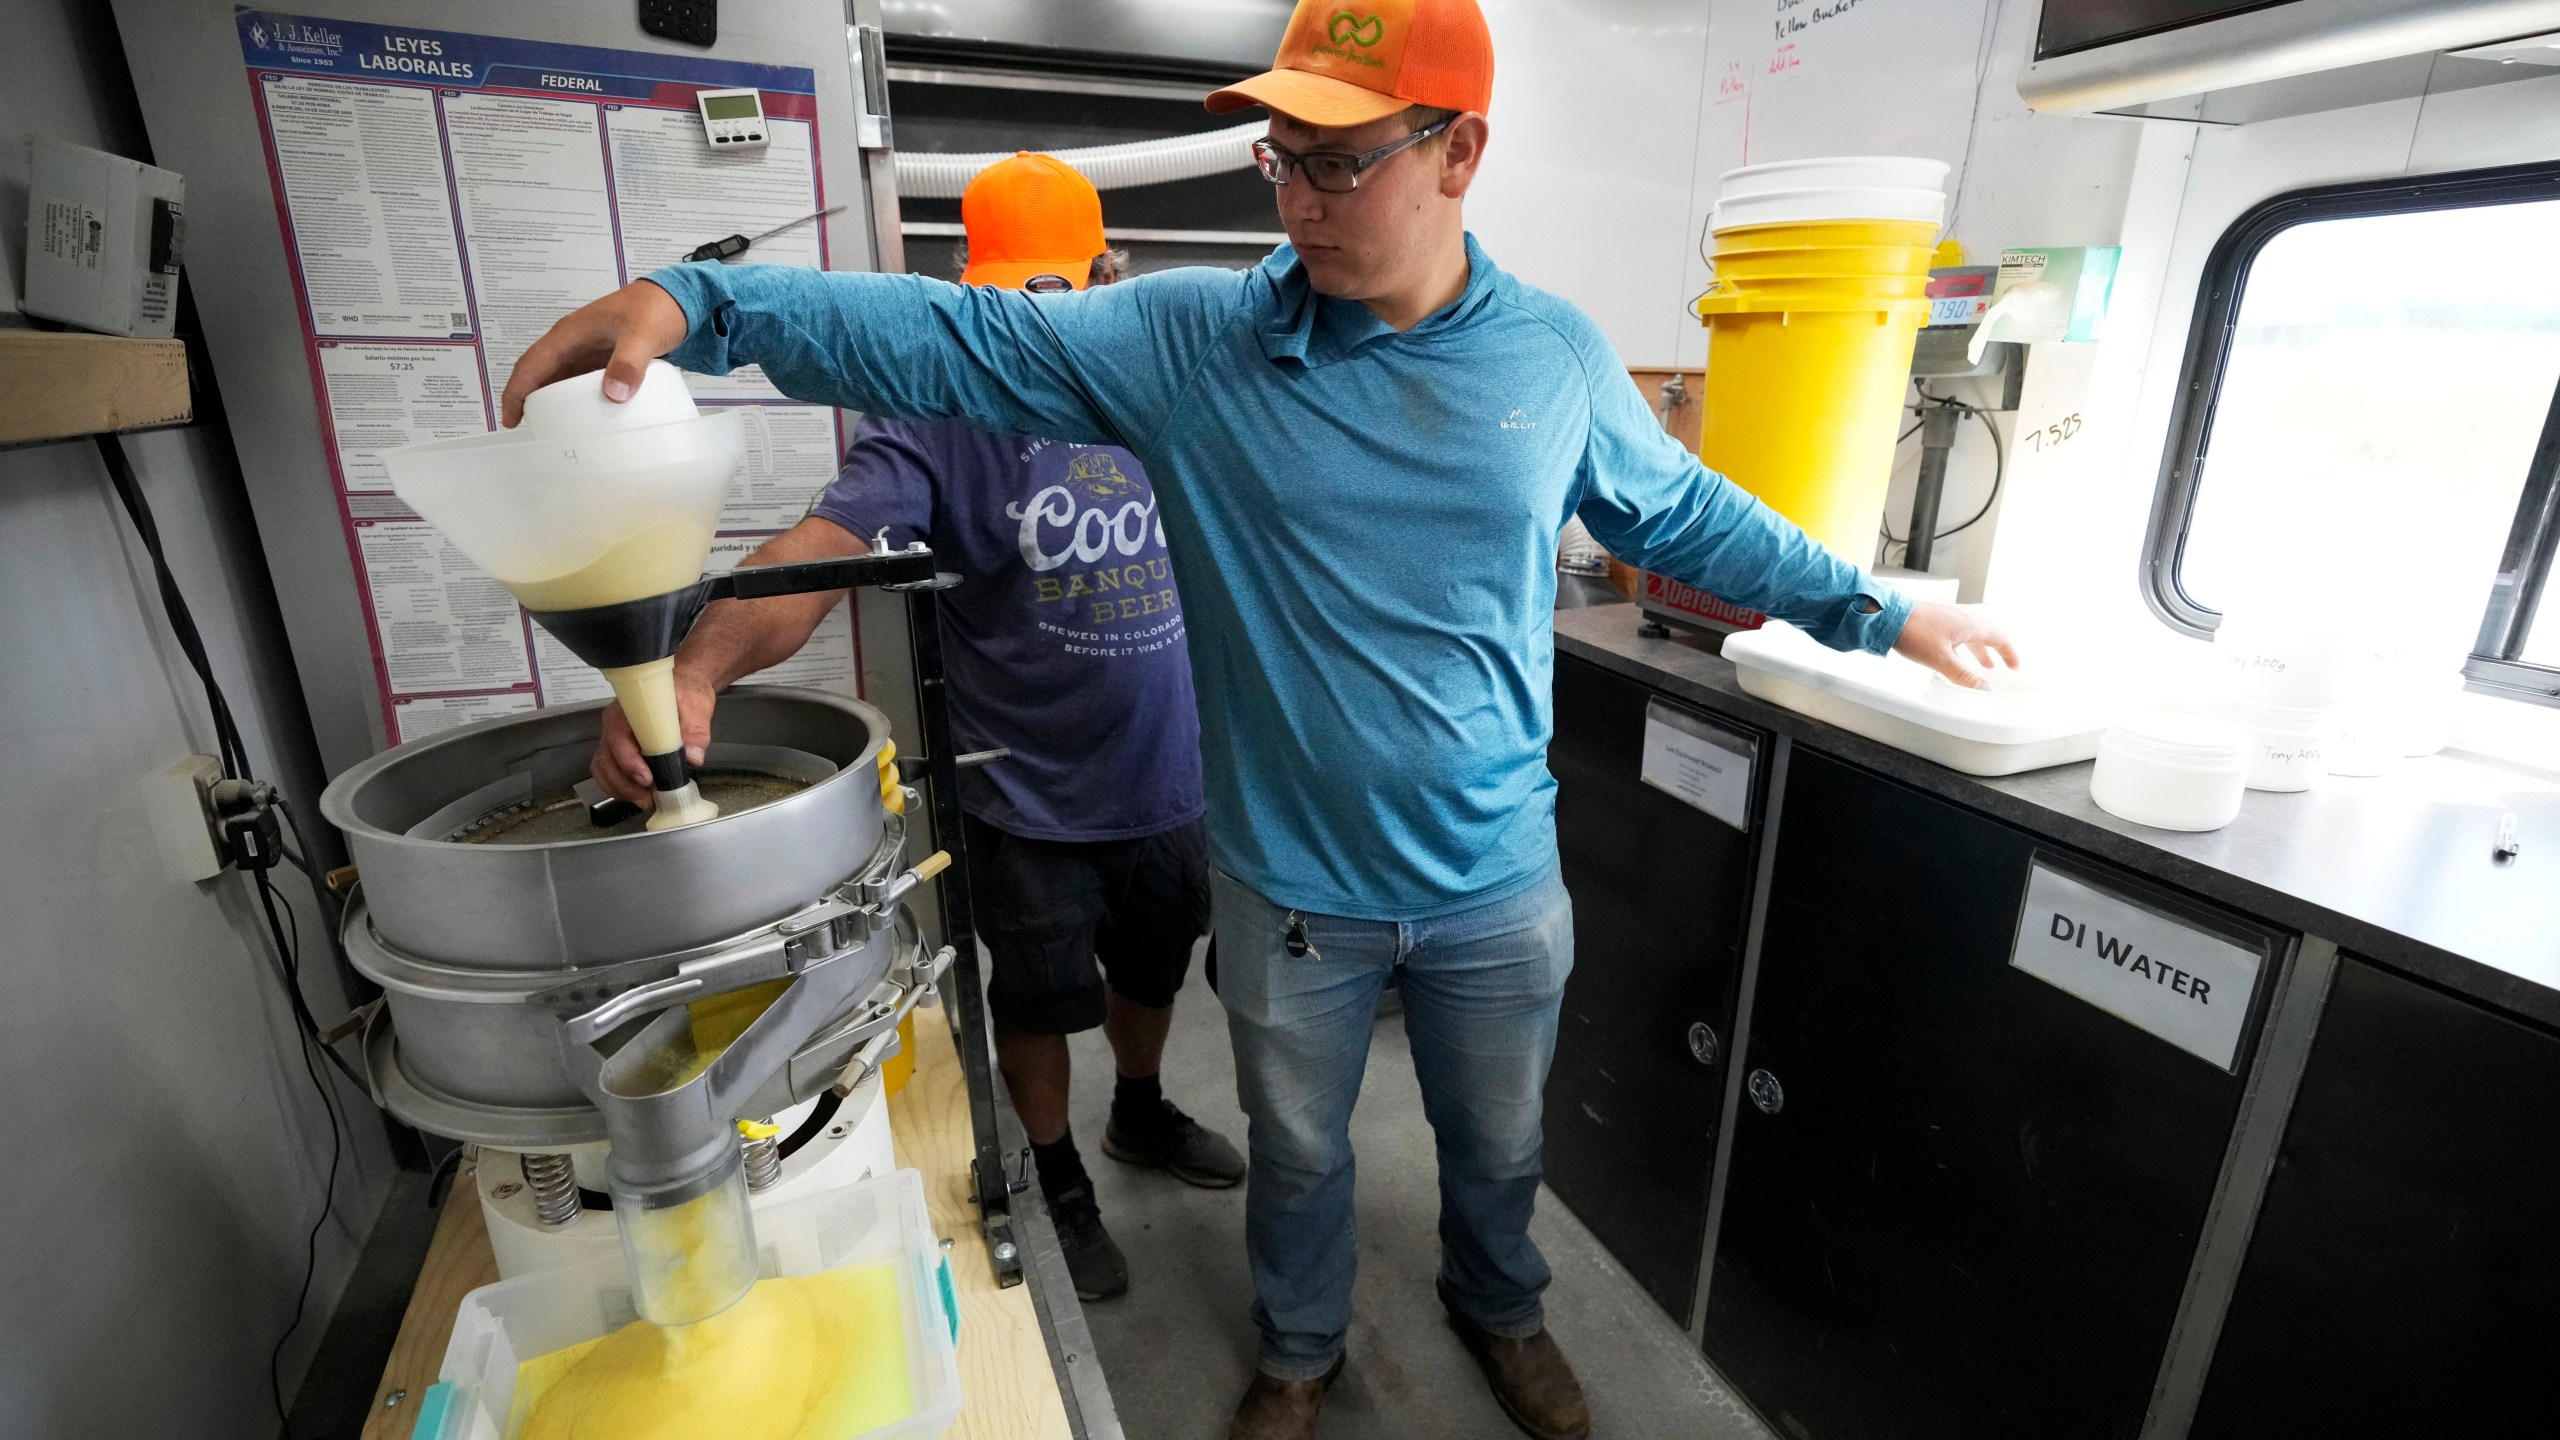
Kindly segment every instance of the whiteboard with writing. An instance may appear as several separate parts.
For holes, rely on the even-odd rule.
[[[2010,964],[2224,1069],[2233,1070],[2264,954],[2068,875],[2039,859],[2033,862]]]

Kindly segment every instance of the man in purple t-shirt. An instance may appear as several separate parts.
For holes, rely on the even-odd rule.
[[[1106,1231],[1068,1124],[1069,1034],[1102,1026],[1119,1072],[1104,1152],[1215,1189],[1241,1182],[1243,1157],[1164,1098],[1157,1073],[1174,1001],[1210,912],[1198,724],[1181,610],[1147,474],[1127,450],[984,432],[959,421],[915,423],[865,418],[843,468],[804,521],[747,557],[747,565],[862,554],[883,536],[891,549],[921,538],[962,580],[941,605],[954,741],[963,752],[1007,748],[1010,758],[962,773],[961,789],[976,925],[995,961],[988,997],[1000,1067],[1024,1126],[1079,1297],[1094,1301],[1126,1291],[1126,1261]],[[1098,196],[1079,174],[1047,156],[1017,156],[983,172],[962,201],[974,258],[963,281],[1038,289],[1112,283],[1121,259],[1103,244]],[[677,653],[676,679],[687,750],[699,764],[717,691],[796,652],[843,593],[715,603]],[[592,773],[608,792],[645,805],[655,792],[625,720],[609,708]]]

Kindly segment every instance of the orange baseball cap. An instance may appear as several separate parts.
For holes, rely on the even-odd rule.
[[[1347,127],[1365,124],[1416,105],[1481,113],[1489,109],[1495,68],[1490,31],[1476,0],[1298,0],[1271,70],[1209,95],[1206,109],[1219,114],[1258,104],[1314,127]]]
[[[969,257],[960,283],[1022,289],[1040,276],[1056,276],[1078,291],[1086,288],[1092,260],[1106,249],[1098,191],[1081,173],[1051,155],[1020,152],[981,171],[964,190],[961,207]]]

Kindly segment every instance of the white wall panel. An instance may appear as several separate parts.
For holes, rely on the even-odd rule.
[[[1691,323],[1682,315],[1684,260],[1709,6],[1701,0],[1485,0],[1497,55],[1491,148],[1467,206],[1469,225],[1497,262],[1527,282],[1559,294],[1592,315],[1629,365],[1669,365]]]

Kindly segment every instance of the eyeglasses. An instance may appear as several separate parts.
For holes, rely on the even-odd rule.
[[[1324,193],[1349,193],[1357,188],[1359,174],[1447,129],[1456,117],[1440,121],[1367,152],[1314,151],[1302,154],[1291,151],[1266,138],[1253,141],[1252,149],[1261,175],[1274,186],[1288,185],[1293,170],[1304,175],[1311,188]]]

